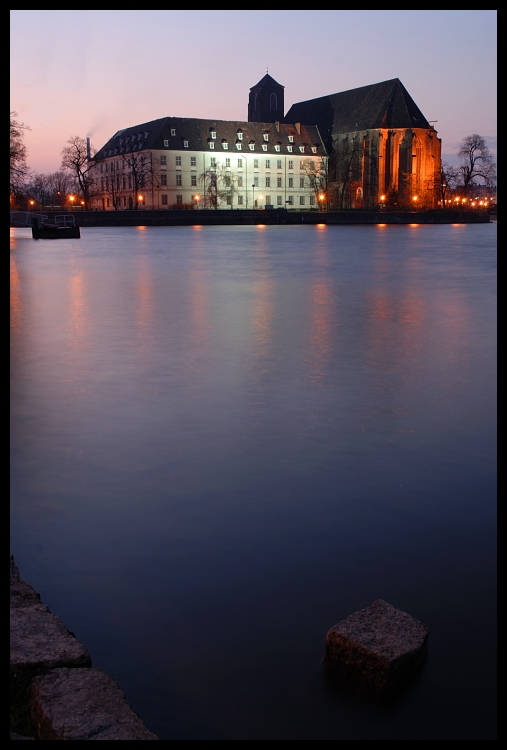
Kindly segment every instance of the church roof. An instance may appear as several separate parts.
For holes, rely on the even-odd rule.
[[[249,90],[251,90],[268,85],[273,85],[273,84],[280,87],[281,88],[286,88],[274,80],[267,72],[262,79],[254,86]]]
[[[390,80],[294,104],[287,113],[285,121],[316,124],[325,140],[333,134],[362,130],[384,128],[430,128],[429,124],[399,79]]]

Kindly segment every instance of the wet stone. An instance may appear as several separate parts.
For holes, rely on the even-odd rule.
[[[158,740],[157,736],[147,730],[142,721],[127,701],[125,695],[110,677],[97,668],[81,669],[60,668],[34,679],[30,688],[30,708],[32,717],[38,729],[39,734],[52,739],[77,740]]]
[[[324,664],[329,668],[334,668],[343,674],[357,678],[366,685],[380,692],[394,687],[401,683],[417,670],[421,662],[429,632],[428,627],[418,620],[382,600],[377,600],[367,608],[354,613],[331,628],[326,635]]]

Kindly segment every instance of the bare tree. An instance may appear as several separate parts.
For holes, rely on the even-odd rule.
[[[317,160],[309,159],[304,161],[303,170],[309,179],[310,185],[314,191],[316,197],[317,205],[324,209],[329,203],[330,198],[329,191],[329,173],[327,160],[323,159]]]
[[[461,165],[459,169],[462,184],[463,194],[466,196],[474,184],[474,180],[478,179],[483,180],[485,184],[489,186],[494,184],[496,180],[496,166],[483,137],[477,134],[473,134],[464,138],[459,149],[458,154]]]
[[[203,186],[203,203],[205,208],[213,208],[217,209],[221,204],[225,202],[233,208],[233,200],[238,191],[238,177],[227,168],[222,165],[213,165],[204,170],[199,176],[199,181]]]
[[[28,197],[34,200],[42,206],[64,206],[68,201],[69,195],[79,193],[79,187],[71,173],[64,171],[60,171],[50,174],[35,173],[26,187]]]
[[[153,179],[153,168],[152,159],[146,154],[138,151],[136,146],[132,140],[127,145],[125,153],[121,154],[125,168],[128,185],[127,190],[133,192],[134,196],[134,203],[137,207],[142,204],[143,198],[140,197],[144,191],[148,190],[152,187]]]
[[[69,145],[62,150],[62,159],[61,168],[65,170],[69,170],[74,176],[78,182],[80,191],[83,196],[86,208],[87,207],[94,188],[94,182],[91,171],[95,161],[92,159],[93,151],[89,158],[86,140],[78,136],[73,136],[67,142]]]
[[[10,188],[11,192],[14,197],[19,197],[23,187],[29,175],[29,168],[26,161],[27,155],[27,149],[24,140],[25,132],[30,130],[29,126],[17,121],[17,112],[11,110],[10,115]]]
[[[353,135],[350,139],[348,135],[336,141],[333,156],[333,181],[336,186],[336,190],[339,209],[349,208],[350,199],[350,189],[352,181],[361,178],[361,157],[362,149],[358,135]]]

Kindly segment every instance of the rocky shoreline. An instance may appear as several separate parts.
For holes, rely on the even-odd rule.
[[[124,694],[113,680],[99,669],[92,667],[91,657],[87,650],[41,600],[39,594],[21,578],[13,557],[10,562],[10,671],[11,693],[11,739],[63,740],[158,740],[157,736],[148,730],[128,702]]]

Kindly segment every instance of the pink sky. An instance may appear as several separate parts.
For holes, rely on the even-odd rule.
[[[269,73],[285,87],[285,111],[295,102],[394,78],[400,79],[428,120],[436,120],[435,126],[443,142],[443,155],[453,154],[461,138],[474,132],[484,135],[496,155],[496,11],[323,11],[158,11],[12,10],[11,15],[11,108],[32,130],[26,137],[29,167],[38,172],[54,172],[60,168],[60,153],[70,135],[91,136],[93,145],[99,149],[116,130],[165,116],[178,116],[246,120],[249,88],[259,81],[269,67]]]

